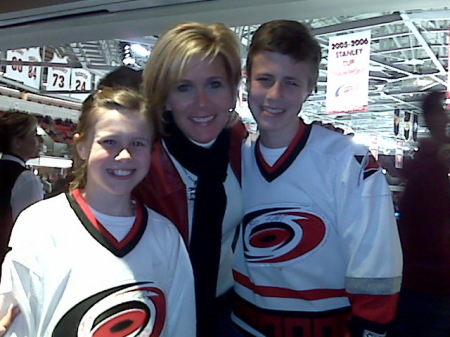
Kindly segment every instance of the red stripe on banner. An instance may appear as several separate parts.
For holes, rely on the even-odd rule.
[[[336,297],[346,297],[347,292],[343,289],[324,289],[302,290],[296,290],[277,287],[263,286],[259,286],[253,283],[250,278],[240,273],[233,269],[233,274],[235,281],[251,290],[255,293],[262,296],[267,297],[289,298],[306,300],[310,301]]]

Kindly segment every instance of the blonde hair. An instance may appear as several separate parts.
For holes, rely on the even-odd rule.
[[[152,51],[143,73],[144,89],[148,111],[154,116],[154,122],[161,123],[167,99],[172,89],[184,74],[191,59],[200,56],[203,60],[209,58],[213,60],[219,56],[223,59],[232,90],[232,95],[237,95],[237,90],[241,77],[241,62],[240,45],[236,36],[224,23],[215,23],[208,25],[197,22],[184,22],[171,28],[159,38]]]
[[[76,145],[80,142],[86,141],[90,132],[95,125],[99,117],[111,110],[116,110],[122,113],[133,113],[149,121],[153,129],[155,126],[145,108],[145,104],[143,96],[138,92],[130,88],[118,87],[115,88],[103,87],[101,89],[93,93],[83,102],[77,128],[77,132],[78,136],[74,139],[73,149],[74,169],[74,175],[75,177],[70,186],[71,190],[85,187],[87,176],[87,163],[79,155],[76,149]]]

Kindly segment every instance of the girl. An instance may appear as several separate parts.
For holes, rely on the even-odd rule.
[[[131,191],[146,175],[150,165],[150,151],[155,132],[153,123],[143,108],[143,101],[140,95],[131,90],[103,88],[90,96],[83,104],[77,133],[74,139],[75,178],[69,194],[62,194],[34,205],[21,214],[12,233],[10,244],[12,250],[5,259],[0,291],[2,298],[0,315],[4,315],[8,307],[17,300],[21,313],[7,331],[7,335],[28,336],[171,336],[195,337],[195,308],[192,270],[183,242],[176,229],[167,219],[131,198]]]

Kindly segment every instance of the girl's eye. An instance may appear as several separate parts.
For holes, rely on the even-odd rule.
[[[134,141],[132,144],[133,146],[138,147],[145,147],[147,144],[145,142],[139,141]]]
[[[287,85],[292,86],[298,86],[298,83],[296,81],[292,80],[288,80],[286,81]]]
[[[106,140],[102,140],[101,139],[100,144],[108,146],[111,146],[116,144],[116,141],[112,139],[104,139]]]

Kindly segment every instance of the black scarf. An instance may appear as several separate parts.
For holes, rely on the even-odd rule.
[[[198,177],[196,188],[193,216],[192,232],[189,247],[189,253],[194,272],[197,314],[197,337],[211,337],[215,335],[215,298],[221,246],[222,226],[227,200],[223,183],[227,176],[229,140],[229,131],[225,130],[221,132],[211,148],[204,148],[195,144],[188,139],[175,124],[171,123],[167,128],[168,136],[163,138],[171,155],[186,169]]]

